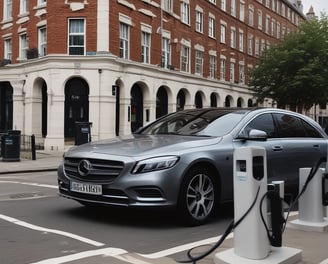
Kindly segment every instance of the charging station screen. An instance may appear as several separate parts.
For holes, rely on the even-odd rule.
[[[254,156],[253,159],[253,177],[257,180],[261,180],[264,176],[264,157],[262,156]]]

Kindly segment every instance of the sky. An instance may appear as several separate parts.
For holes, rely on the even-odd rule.
[[[326,12],[324,13],[328,14],[328,0],[302,0],[303,8],[303,13],[306,14],[309,10],[311,5],[313,6],[315,14],[319,17],[321,12]]]

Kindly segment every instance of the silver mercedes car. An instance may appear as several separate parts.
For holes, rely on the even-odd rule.
[[[286,185],[285,190],[290,193],[298,191],[299,167],[312,167],[318,159],[327,156],[327,135],[321,127],[311,119],[303,115],[289,111],[272,108],[237,109],[229,108],[209,108],[207,109],[190,109],[169,114],[149,124],[127,138],[117,138],[92,142],[72,148],[64,154],[63,162],[58,169],[58,182],[60,195],[77,201],[86,206],[103,205],[145,208],[171,208],[185,223],[193,225],[202,224],[219,211],[218,204],[233,200],[233,150],[243,146],[260,146],[266,148],[268,175],[268,180],[284,180]]]

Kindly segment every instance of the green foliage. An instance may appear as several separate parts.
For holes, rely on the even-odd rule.
[[[325,104],[328,100],[328,20],[327,16],[323,15],[320,19],[303,23],[297,32],[289,33],[282,42],[272,46],[263,53],[256,68],[250,74],[250,87],[258,101],[261,102],[266,98],[270,98],[277,102],[279,107],[289,106],[294,109],[302,110],[311,108],[315,104]]]

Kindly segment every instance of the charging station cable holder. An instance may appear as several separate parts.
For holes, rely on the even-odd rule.
[[[301,250],[297,249],[282,247],[271,247],[267,233],[260,214],[260,201],[267,191],[267,167],[266,152],[264,148],[260,147],[241,147],[234,150],[233,169],[234,191],[234,212],[235,222],[241,218],[255,200],[258,188],[260,188],[258,197],[254,206],[239,225],[234,229],[234,248],[217,253],[214,257],[214,262],[217,264],[252,264],[256,263],[261,264],[274,264],[287,263],[292,264],[301,261]],[[265,202],[261,208],[265,213],[267,209]]]
[[[324,217],[326,213],[325,211],[326,209],[324,198],[327,194],[323,192],[326,189],[324,185],[328,181],[324,181],[325,177],[325,169],[319,168],[315,174],[313,178],[309,183],[306,189],[299,199],[299,215],[298,219],[291,221],[287,226],[291,228],[305,231],[309,231],[324,232],[328,231],[328,221],[326,217]],[[310,172],[311,168],[300,168],[299,187],[301,191],[307,179]],[[322,190],[322,192],[319,191]]]

